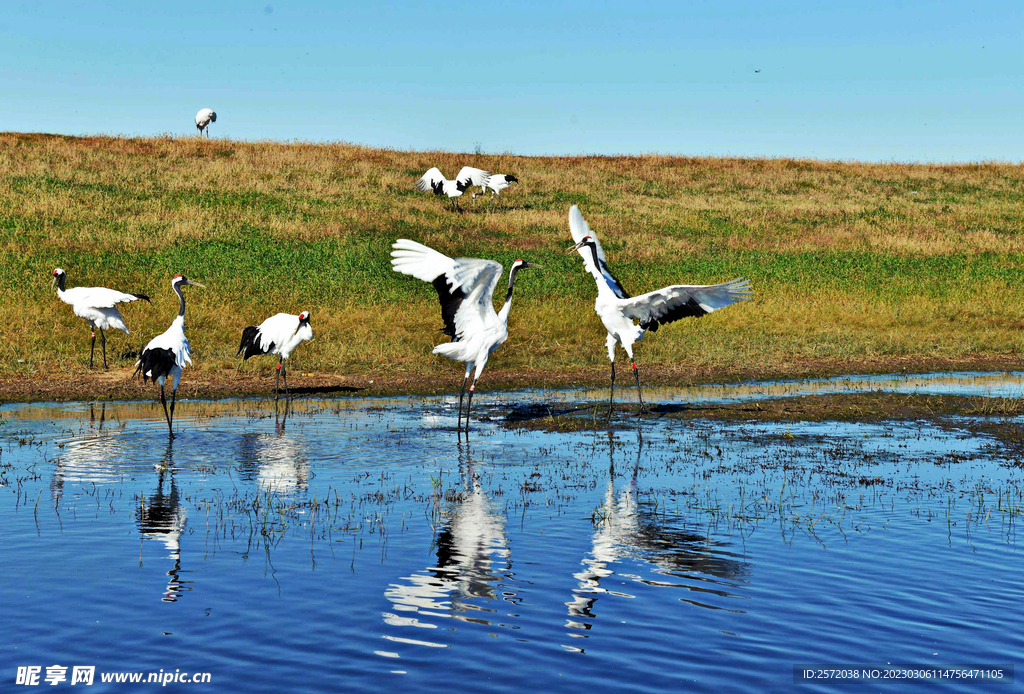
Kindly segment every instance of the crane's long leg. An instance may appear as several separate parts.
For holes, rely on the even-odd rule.
[[[176,387],[172,391],[172,398],[170,406],[170,421],[172,425],[171,435],[173,439],[173,419],[176,401]]]
[[[470,420],[470,415],[471,405],[474,393],[475,392],[476,378],[474,380],[470,387],[469,392],[469,396],[466,409],[466,423],[465,430],[468,436]]]
[[[95,341],[95,328],[91,326],[91,342],[90,357],[90,361],[89,365],[90,369],[93,368],[94,353]]]
[[[290,392],[288,388],[287,379],[287,370],[286,363],[282,361],[282,375],[284,383],[286,394],[286,400],[290,400]]]
[[[170,438],[173,438],[173,432],[170,415],[168,413],[167,403],[166,401],[164,385],[161,383],[160,390],[160,397],[165,413],[165,418],[168,424]]]
[[[109,368],[107,362],[105,346],[105,334],[102,328],[100,328],[103,356],[104,366],[105,370]]]
[[[279,363],[276,368],[275,389],[275,403],[279,398],[279,388],[282,363],[283,360],[279,358]]]
[[[614,396],[615,374],[615,363],[613,360],[611,363],[611,378],[610,393],[609,402],[608,417],[610,418],[613,412],[614,406]]]
[[[638,372],[638,370],[634,360],[632,360],[632,367],[636,382],[637,390],[638,391],[639,407],[638,416],[644,412],[644,406]]]
[[[457,431],[461,431],[461,422],[463,402],[464,397],[466,390],[466,386],[468,381],[469,375],[468,370],[464,380],[460,392],[459,408],[458,412],[457,427]]]

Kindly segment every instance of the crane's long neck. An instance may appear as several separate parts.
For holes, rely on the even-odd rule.
[[[596,245],[592,242],[587,244],[592,256],[593,264],[594,268],[592,273],[596,281],[599,297],[603,296],[606,298],[614,298],[615,294],[603,272],[602,264],[599,258]]]
[[[603,276],[601,264],[597,250],[596,244],[592,242],[587,244],[592,256],[594,268],[594,273],[596,278],[603,281]]]
[[[520,267],[516,265],[510,272],[508,286],[505,303],[499,313],[499,319],[507,325],[508,318],[511,306],[513,294],[515,277]]]
[[[58,293],[62,293],[67,290],[65,288],[66,275],[61,274],[57,276],[57,289]]]
[[[174,290],[177,294],[179,298],[179,310],[178,317],[184,320],[186,305],[185,298],[183,292],[182,292],[180,283],[174,286]]]

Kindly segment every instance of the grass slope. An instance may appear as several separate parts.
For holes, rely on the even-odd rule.
[[[567,207],[577,203],[604,244],[614,270],[633,295],[672,283],[712,283],[746,275],[755,289],[756,299],[705,318],[669,325],[640,343],[637,363],[660,378],[684,380],[694,373],[783,375],[824,364],[833,371],[885,368],[887,364],[1001,358],[1024,348],[1024,293],[1018,280],[1024,260],[1024,167],[999,164],[948,166],[676,157],[527,157],[377,150],[353,146],[169,138],[71,137],[3,132],[0,137],[0,315],[0,384],[21,383],[30,395],[33,379],[84,377],[89,331],[54,295],[49,283],[54,266],[66,268],[69,286],[100,285],[151,294],[154,302],[123,309],[133,335],[113,334],[107,344],[115,354],[140,345],[167,326],[177,307],[168,280],[179,271],[209,286],[191,293],[187,328],[194,350],[193,382],[270,372],[270,361],[240,363],[234,356],[241,330],[275,312],[311,310],[316,339],[295,353],[292,373],[339,374],[449,384],[459,379],[460,369],[429,352],[442,339],[435,296],[430,286],[389,271],[389,244],[399,236],[418,240],[451,255],[492,257],[507,266],[518,256],[543,264],[546,270],[523,273],[518,284],[508,343],[492,358],[489,369],[530,383],[531,373],[601,381],[607,368],[603,330],[592,310],[595,289],[577,254],[568,255]],[[413,190],[414,180],[433,164],[451,175],[464,164],[517,175],[522,182],[494,212],[463,199],[464,215],[447,212],[439,199]]]

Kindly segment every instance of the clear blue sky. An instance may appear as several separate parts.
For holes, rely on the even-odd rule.
[[[211,134],[235,139],[336,140],[388,147],[519,153],[662,153],[789,156],[872,160],[929,161],[1024,160],[1024,2],[610,2],[459,2],[399,3],[262,0],[255,2],[88,2],[8,0],[0,17],[0,130],[68,133],[192,134],[194,112],[209,105],[219,113]]]

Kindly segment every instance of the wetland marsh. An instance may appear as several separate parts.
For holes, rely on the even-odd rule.
[[[454,436],[454,398],[300,399],[286,412],[263,400],[192,402],[181,409],[178,436],[169,446],[158,403],[10,404],[0,408],[0,517],[7,531],[0,585],[0,626],[8,636],[7,677],[18,665],[95,665],[98,671],[209,671],[215,690],[312,692],[335,686],[356,691],[434,691],[440,684],[503,692],[511,685],[549,691],[624,691],[641,681],[649,688],[697,691],[790,690],[794,665],[814,663],[1012,664],[1024,647],[1017,527],[1024,503],[1020,458],[997,430],[1020,425],[1020,414],[942,415],[935,418],[783,421],[714,416],[715,407],[861,392],[994,399],[1019,397],[1024,375],[1015,373],[860,378],[651,391],[654,413],[637,421],[627,406],[604,427],[554,431],[528,424],[541,419],[580,418],[603,406],[599,391],[516,392],[479,398],[481,420],[467,442]],[[675,417],[680,408],[706,408],[707,416]],[[902,683],[934,692],[953,683]]]

